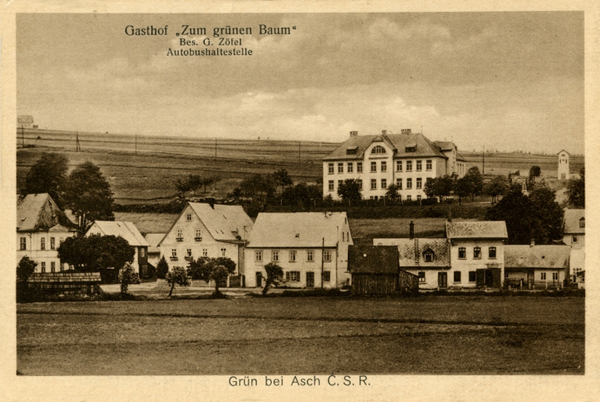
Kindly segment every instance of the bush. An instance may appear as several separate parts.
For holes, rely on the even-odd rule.
[[[158,279],[166,279],[166,275],[169,271],[169,267],[164,256],[162,256],[156,268],[156,275]]]

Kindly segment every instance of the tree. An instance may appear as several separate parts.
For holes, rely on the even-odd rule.
[[[120,290],[122,295],[127,293],[129,284],[139,283],[139,278],[138,274],[134,272],[133,266],[129,263],[125,263],[122,269],[120,270],[119,275]]]
[[[186,178],[184,179],[180,178],[175,181],[174,185],[176,189],[180,192],[180,196],[181,198],[185,198],[185,193],[189,191],[191,191],[192,188],[190,183],[188,179]]]
[[[284,191],[286,186],[290,186],[293,185],[293,181],[291,177],[289,175],[286,169],[283,168],[278,170],[273,173],[273,179],[276,185],[281,187],[281,189],[282,195]]]
[[[28,256],[24,256],[19,262],[17,266],[17,273],[16,271],[17,279],[16,284],[17,286],[16,291],[17,301],[22,301],[26,300],[29,293],[28,290],[27,279],[34,273],[37,263],[29,258]]]
[[[557,240],[563,238],[563,220],[564,212],[560,205],[556,202],[556,193],[544,184],[537,183],[529,194],[529,198],[537,214],[537,225],[534,229],[536,243],[545,244],[551,244],[553,240]]]
[[[65,191],[67,182],[68,158],[63,155],[55,153],[43,153],[38,161],[32,166],[27,175],[24,189],[27,194],[48,193],[60,208],[63,209],[63,192]]]
[[[240,184],[240,188],[244,196],[252,197],[254,202],[259,204],[266,205],[275,193],[275,184],[271,175],[267,175],[255,174],[244,178]]]
[[[454,184],[454,193],[458,196],[459,202],[459,204],[461,204],[462,198],[468,196],[472,194],[472,188],[471,184],[467,178],[466,177],[462,177],[462,178],[457,179]]]
[[[190,284],[189,278],[185,268],[181,267],[174,267],[173,270],[167,272],[165,278],[170,286],[171,285],[168,297],[171,297],[172,293],[174,289],[175,285],[184,286],[189,286]]]
[[[473,202],[475,196],[481,194],[483,190],[483,177],[480,172],[477,166],[474,166],[469,169],[464,177],[460,179],[463,183],[462,182],[463,190],[468,188],[468,195],[470,195]]]
[[[452,192],[454,182],[451,176],[446,176],[434,178],[427,181],[424,188],[424,191],[428,197],[440,197],[442,198],[448,196]]]
[[[272,262],[265,265],[265,269],[267,276],[265,285],[262,292],[263,296],[267,294],[268,290],[271,285],[277,285],[283,278],[283,269],[278,265]]]
[[[483,190],[484,194],[488,195],[492,197],[492,205],[496,203],[498,196],[506,194],[509,190],[510,186],[509,187],[508,179],[504,176],[500,175],[494,177],[490,182],[485,185]]]
[[[396,201],[397,200],[399,195],[398,192],[400,189],[398,185],[394,184],[390,184],[387,189],[386,193],[386,197],[391,200],[394,201]]]
[[[226,281],[227,277],[235,272],[236,265],[234,261],[226,257],[211,258],[205,257],[201,257],[196,260],[191,261],[189,265],[188,271],[193,278],[203,280],[209,283],[212,279],[215,284],[215,291],[213,295],[215,298],[223,297],[219,290],[222,283]]]
[[[569,204],[577,208],[585,208],[585,169],[584,167],[580,169],[580,179],[570,179],[568,184],[568,188],[567,192]]]
[[[342,197],[343,201],[347,201],[349,206],[353,201],[361,201],[362,197],[359,184],[355,179],[346,179],[339,185],[338,190],[338,195]]]
[[[71,173],[68,178],[68,182],[64,197],[66,206],[72,209],[78,220],[79,233],[84,234],[91,226],[95,220],[114,220],[113,210],[113,194],[108,183],[100,171],[99,167],[90,162],[86,162],[77,166]]]
[[[159,261],[156,268],[157,268],[156,272],[157,278],[161,279],[165,279],[165,277],[169,269],[168,263],[163,255]]]

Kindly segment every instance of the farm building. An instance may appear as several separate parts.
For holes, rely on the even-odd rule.
[[[29,288],[41,291],[46,294],[72,293],[92,295],[100,293],[101,276],[99,272],[60,272],[56,273],[34,273],[28,278],[27,283]]]
[[[419,288],[419,281],[416,275],[400,269],[398,262],[399,258],[398,246],[349,246],[348,263],[349,270],[352,276],[352,293],[356,295],[382,295],[400,293],[409,293],[418,292]]]
[[[189,202],[169,230],[158,244],[160,255],[165,257],[170,269],[177,267],[186,268],[191,260],[203,257],[215,258],[220,257],[228,257],[236,263],[236,275],[243,275],[244,261],[244,249],[253,226],[252,220],[245,212],[241,206],[235,205],[224,205]]]
[[[48,193],[29,194],[17,201],[17,242],[18,246],[17,255],[19,262],[25,255],[37,263],[36,272],[41,273],[47,272],[52,273],[66,270],[59,258],[57,249],[65,239],[77,235],[73,224],[59,208]]]
[[[345,179],[354,179],[358,181],[363,199],[384,199],[388,185],[395,184],[399,187],[398,193],[401,200],[419,200],[427,197],[424,191],[426,180],[447,175],[461,177],[466,173],[465,159],[460,156],[455,143],[444,141],[431,141],[422,134],[413,132],[409,129],[403,129],[400,134],[392,134],[384,130],[378,135],[358,135],[358,131],[351,131],[348,139],[323,160],[323,197],[330,196],[334,199],[339,199],[338,188]]]
[[[264,265],[270,262],[276,263],[283,268],[287,287],[310,288],[317,287],[334,288],[349,284],[350,276],[347,270],[348,264],[348,246],[353,244],[347,217],[345,212],[310,212],[306,213],[259,213],[248,241],[245,269],[246,285],[250,287],[261,287],[266,276]]]
[[[564,223],[563,242],[575,249],[580,249],[585,247],[585,209],[564,209]]]
[[[137,228],[132,222],[114,221],[95,221],[93,225],[86,231],[86,236],[94,235],[103,236],[119,236],[125,239],[135,251],[132,265],[135,271],[142,277],[148,277],[148,243],[141,234]]]
[[[555,289],[562,288],[569,273],[569,261],[571,249],[567,246],[559,245],[506,245],[504,250],[505,256],[505,283],[512,287],[522,289]]]

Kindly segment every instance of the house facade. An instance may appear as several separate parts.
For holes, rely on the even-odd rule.
[[[505,245],[505,281],[508,286],[518,289],[559,289],[563,287],[565,279],[569,276],[569,265],[571,249],[569,246],[559,245]]]
[[[575,249],[581,249],[585,247],[585,209],[565,209],[563,221],[564,223],[563,240],[564,244],[568,245]]]
[[[255,222],[246,247],[245,270],[247,287],[263,287],[266,276],[265,265],[271,262],[283,267],[285,286],[299,288],[336,288],[350,283],[350,274],[348,270],[348,246],[353,244],[347,217],[345,212],[310,213],[260,213]]]
[[[323,160],[323,197],[330,196],[334,199],[340,199],[337,190],[346,179],[355,179],[360,184],[362,199],[379,199],[385,197],[388,185],[395,184],[399,187],[398,193],[401,200],[419,200],[427,197],[424,191],[426,180],[447,175],[462,177],[466,172],[465,160],[459,155],[455,143],[444,141],[432,142],[420,133],[414,133],[409,129],[404,129],[401,134],[390,134],[385,131],[378,135],[360,135],[355,131],[350,132],[350,138]]]
[[[150,264],[156,268],[157,265],[160,260],[160,251],[158,245],[163,238],[164,238],[166,233],[147,233],[144,237],[148,243],[148,264]]]
[[[86,236],[96,235],[101,236],[119,236],[125,239],[134,250],[134,258],[132,264],[134,271],[142,277],[148,277],[148,243],[136,227],[132,222],[114,221],[95,221],[86,233]]]
[[[170,269],[177,267],[186,268],[192,260],[202,257],[216,258],[221,257],[228,257],[236,263],[236,271],[233,275],[244,275],[244,249],[253,226],[252,220],[239,205],[224,205],[190,202],[183,210],[170,229],[158,244],[160,252],[160,257],[165,257]]]
[[[66,238],[75,236],[77,231],[47,192],[40,194],[30,194],[18,200],[17,205],[17,257],[18,261],[27,256],[37,263],[35,273],[53,273],[68,270],[67,266],[60,261],[57,249]]]

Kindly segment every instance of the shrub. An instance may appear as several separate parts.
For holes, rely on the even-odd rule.
[[[157,278],[161,279],[165,279],[167,274],[169,270],[169,267],[164,256],[162,256],[158,264],[157,265],[156,274]]]

